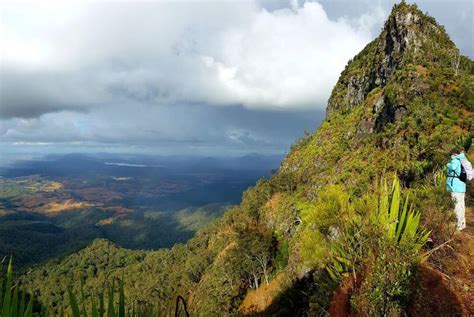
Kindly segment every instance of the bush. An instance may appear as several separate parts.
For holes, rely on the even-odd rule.
[[[323,190],[314,204],[301,203],[304,227],[302,234],[302,255],[308,265],[316,266],[327,271],[334,280],[339,282],[348,278],[352,281],[354,290],[352,296],[353,312],[362,315],[387,315],[404,310],[411,292],[410,285],[418,264],[421,260],[420,251],[430,232],[419,227],[421,214],[413,210],[407,196],[403,201],[399,182],[397,178],[390,189],[384,181],[373,193],[360,198],[351,198],[340,186],[329,186]]]

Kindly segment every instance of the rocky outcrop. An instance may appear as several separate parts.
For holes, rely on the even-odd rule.
[[[419,23],[421,11],[415,10],[397,10],[391,15],[385,24],[384,30],[381,36],[378,40],[377,50],[375,55],[381,57],[380,63],[376,63],[372,69],[369,86],[369,91],[376,87],[382,87],[386,85],[394,71],[401,66],[408,51],[415,56],[418,52],[421,45],[421,39],[422,35],[416,32],[413,25]]]
[[[334,111],[341,111],[346,112],[364,103],[368,95],[376,88],[383,88],[391,82],[397,70],[406,68],[407,64],[419,65],[421,68],[427,58],[422,52],[426,52],[426,41],[435,42],[430,34],[437,34],[448,38],[443,28],[434,21],[425,15],[414,5],[409,5],[403,2],[395,6],[391,14],[385,24],[382,32],[377,39],[367,45],[364,50],[348,63],[333,91],[329,99],[327,109],[327,116]],[[377,107],[373,113],[379,113],[381,117],[377,120],[378,124],[392,122],[394,118],[403,114],[407,105],[391,105],[382,101]],[[444,44],[436,43],[428,43],[428,46],[437,47],[444,45],[454,48],[453,42],[448,41]],[[364,133],[369,131],[375,125],[375,121],[365,125],[362,129]],[[419,85],[419,81],[412,84]]]
[[[364,100],[366,96],[366,84],[363,79],[358,79],[354,77],[351,77],[347,86],[347,92],[346,96],[345,101],[348,105],[351,108],[356,106],[362,103]]]

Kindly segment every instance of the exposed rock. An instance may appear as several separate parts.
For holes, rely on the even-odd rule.
[[[419,51],[421,43],[419,39],[419,34],[415,32],[412,25],[418,23],[420,18],[417,11],[412,10],[410,11],[399,11],[391,15],[385,24],[384,30],[378,43],[376,55],[382,55],[383,58],[380,64],[373,68],[370,80],[369,89],[370,90],[376,87],[384,87],[393,73],[402,63],[406,53],[410,50],[415,54]]]
[[[373,104],[372,111],[374,113],[378,113],[384,108],[385,104],[385,97],[382,93],[374,102]]]
[[[422,18],[424,14],[415,7],[404,3],[396,6],[388,19],[380,36],[367,46],[360,54],[350,61],[341,76],[328,101],[327,116],[334,110],[347,111],[362,104],[371,91],[377,87],[384,88],[392,79],[397,70],[402,69],[409,63],[420,64],[425,57],[422,55],[424,42],[431,40],[428,32],[440,33],[445,31],[435,23],[437,22]],[[425,87],[422,81],[414,77],[413,89],[419,96]],[[375,112],[380,112],[383,105],[380,100],[376,107]],[[426,77],[426,69],[422,65],[418,65],[422,70]],[[384,113],[389,113],[395,109],[387,109]],[[437,42],[434,46],[440,46]],[[384,119],[379,121],[388,121]]]
[[[348,105],[351,108],[356,106],[363,102],[366,94],[363,80],[359,80],[354,77],[350,77],[349,83],[347,87],[347,92],[346,96],[345,101]]]
[[[407,107],[404,105],[399,105],[395,110],[394,116],[394,120],[397,121],[401,120],[401,119],[403,115],[407,110]]]
[[[374,130],[375,123],[373,120],[365,119],[360,122],[360,123],[357,130],[357,134],[360,136],[361,135],[369,134],[373,132]]]

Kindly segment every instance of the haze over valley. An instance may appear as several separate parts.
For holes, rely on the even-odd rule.
[[[65,155],[52,155],[36,160],[21,161],[0,169],[1,180],[0,189],[0,255],[14,254],[18,266],[40,262],[54,256],[67,254],[83,247],[96,238],[106,238],[124,247],[144,249],[156,249],[186,242],[196,231],[220,216],[231,206],[239,203],[243,191],[256,182],[258,178],[271,176],[271,170],[278,168],[281,156],[263,156],[254,154],[241,157],[163,157],[136,155],[94,155],[69,154]]]

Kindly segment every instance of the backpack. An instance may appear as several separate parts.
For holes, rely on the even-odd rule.
[[[460,180],[464,182],[471,181],[474,177],[474,171],[472,165],[468,159],[464,158],[460,160],[461,162],[461,172],[459,178]]]
[[[467,181],[467,175],[466,170],[462,164],[461,165],[461,171],[459,176],[458,177],[462,182],[466,183]]]

